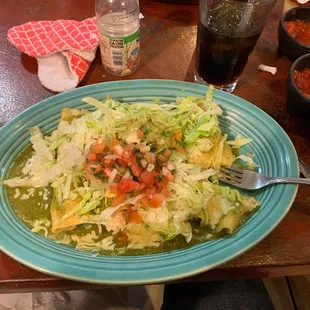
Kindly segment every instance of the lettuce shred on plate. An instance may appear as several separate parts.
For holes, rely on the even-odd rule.
[[[52,189],[52,200],[48,207],[50,211],[50,219],[39,219],[32,224],[32,231],[50,237],[58,234],[62,236],[58,242],[74,244],[77,249],[114,251],[118,249],[143,249],[147,247],[159,247],[166,241],[181,234],[189,244],[193,237],[193,222],[199,223],[200,227],[208,227],[211,235],[224,231],[231,234],[242,222],[245,216],[257,208],[259,202],[253,197],[248,197],[233,189],[219,185],[216,176],[221,165],[231,165],[238,157],[251,167],[256,166],[251,156],[235,156],[232,149],[240,148],[252,140],[238,136],[232,141],[227,141],[228,136],[220,131],[218,116],[222,114],[221,108],[213,102],[213,89],[209,89],[205,97],[195,97],[177,98],[175,103],[166,104],[156,100],[151,103],[123,103],[107,98],[102,102],[90,97],[84,98],[83,101],[96,108],[93,112],[86,110],[63,109],[60,121],[56,130],[45,137],[37,126],[30,129],[30,140],[34,151],[23,167],[21,176],[6,180],[3,183],[11,187],[45,188],[49,185]],[[81,225],[91,225],[96,228],[81,236],[74,231]]]

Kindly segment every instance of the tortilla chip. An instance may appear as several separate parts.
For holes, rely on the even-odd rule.
[[[62,206],[60,208],[54,198],[52,204],[50,211],[51,212],[52,228],[52,232],[58,232],[62,230],[70,230],[74,228],[78,225],[80,224],[80,216],[75,215],[71,215],[65,218],[63,216],[71,212],[72,212],[77,205],[82,199],[82,197],[78,197],[74,200],[70,200],[68,199],[64,201]]]

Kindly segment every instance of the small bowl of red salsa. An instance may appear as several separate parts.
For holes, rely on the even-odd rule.
[[[295,69],[294,72],[294,80],[296,85],[302,93],[310,99],[310,68],[306,68],[300,71]]]
[[[304,20],[296,20],[292,21],[288,21],[284,22],[286,29],[291,36],[300,43],[302,44],[310,47],[310,20],[309,22]]]
[[[310,6],[302,6],[294,8],[286,12],[282,17],[279,24],[278,32],[279,48],[280,52],[284,55],[291,61],[295,61],[299,57],[306,54],[310,53]]]
[[[305,117],[309,119],[310,115],[310,53],[298,58],[292,65],[289,72],[287,82],[287,99],[286,104],[289,114],[296,116],[300,116]]]

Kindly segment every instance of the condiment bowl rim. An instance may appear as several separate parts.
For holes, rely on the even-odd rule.
[[[285,20],[286,22],[286,17],[288,16],[290,12],[298,10],[309,10],[309,21],[310,19],[310,7],[295,7],[285,12],[280,20],[280,24],[283,30],[292,41],[294,43],[298,46],[303,48],[309,50],[309,54],[310,52],[310,46],[308,45],[306,45],[300,42],[293,37],[291,35],[287,30],[284,24]]]
[[[296,84],[295,82],[294,75],[295,68],[298,63],[305,58],[309,58],[309,66],[305,68],[309,68],[310,70],[310,53],[307,54],[303,55],[296,59],[293,63],[290,68],[289,74],[292,86],[303,99],[310,103],[310,98],[305,95],[299,88]]]

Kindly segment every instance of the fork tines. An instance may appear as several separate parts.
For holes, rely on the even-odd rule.
[[[220,171],[226,174],[230,174],[238,177],[239,176],[241,177],[243,174],[244,172],[245,171],[234,167],[221,166],[220,169]]]
[[[234,185],[239,185],[241,182],[243,174],[244,171],[240,169],[233,167],[234,168],[222,166],[220,169],[220,174],[218,177],[219,180],[222,180],[226,182],[227,183]]]

